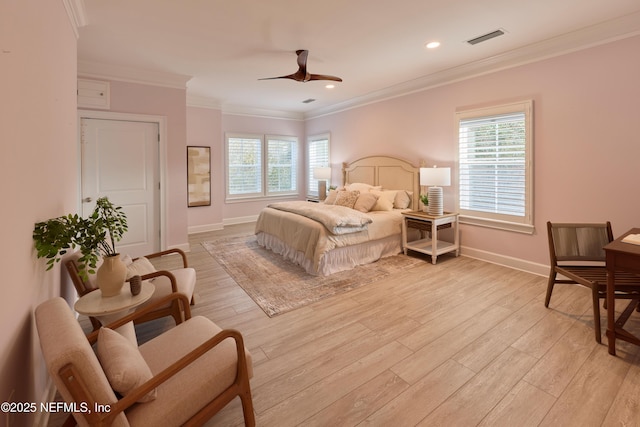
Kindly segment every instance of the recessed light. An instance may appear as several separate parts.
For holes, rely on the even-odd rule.
[[[427,43],[426,46],[428,49],[432,49],[436,48],[440,46],[440,42],[436,41],[432,41],[432,42]]]
[[[325,87],[325,88],[330,89],[336,88],[335,87],[335,85],[333,84],[327,84]]]

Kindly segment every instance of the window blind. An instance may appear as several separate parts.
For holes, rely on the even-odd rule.
[[[268,137],[267,142],[267,193],[291,193],[297,191],[297,142],[293,140],[280,138],[274,138]]]
[[[526,213],[526,192],[527,166],[525,113],[519,112],[491,116],[459,119],[459,201],[461,209],[474,211],[523,217]]]
[[[258,195],[262,194],[262,142],[261,138],[241,137],[228,137],[227,143],[228,169],[228,194],[238,196]]]

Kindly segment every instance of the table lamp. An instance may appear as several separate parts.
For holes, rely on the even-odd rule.
[[[326,194],[327,182],[331,177],[331,167],[317,167],[313,169],[313,178],[318,180],[318,196],[321,201],[326,199]]]
[[[420,185],[425,186],[430,186],[428,190],[428,215],[443,215],[443,191],[442,186],[449,186],[451,183],[451,179],[450,168],[438,168],[435,166],[432,168],[420,168]]]

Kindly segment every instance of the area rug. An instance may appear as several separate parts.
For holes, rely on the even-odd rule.
[[[254,235],[215,240],[201,243],[211,255],[262,309],[268,316],[272,317],[321,300],[374,282],[425,262],[419,259],[401,255],[384,258],[374,263],[360,266],[352,270],[336,273],[329,276],[314,276],[305,272],[303,268],[285,259],[279,255],[258,245]]]

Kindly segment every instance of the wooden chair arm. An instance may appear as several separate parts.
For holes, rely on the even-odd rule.
[[[141,280],[148,280],[157,277],[161,276],[165,276],[170,279],[172,291],[174,293],[178,292],[177,283],[174,275],[170,271],[164,270],[159,270],[152,273],[149,273],[141,276]],[[131,281],[129,279],[127,282]]]
[[[185,252],[180,249],[176,248],[172,248],[174,249],[170,249],[146,255],[143,257],[150,258],[154,258],[172,254],[178,254],[182,257],[183,267],[183,268],[187,268],[188,266],[187,257],[185,253]]]
[[[233,338],[236,344],[237,360],[237,366],[236,383],[244,376],[248,377],[247,365],[243,339],[242,335],[237,330],[229,329],[221,331],[211,338],[169,366],[149,380],[136,388],[110,407],[110,411],[102,420],[105,425],[109,425],[117,415],[135,404],[138,400],[189,365],[227,338]]]
[[[191,318],[191,314],[189,301],[186,296],[180,293],[172,293],[151,304],[109,324],[104,326],[105,328],[115,329],[120,327],[127,323],[135,320],[140,317],[165,305],[173,300],[179,300],[180,303],[184,312],[184,320],[187,320]],[[95,330],[86,336],[90,344],[94,344],[97,340],[99,330]]]

